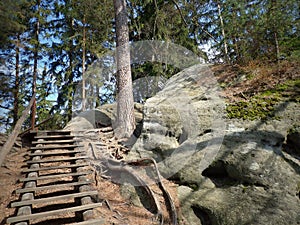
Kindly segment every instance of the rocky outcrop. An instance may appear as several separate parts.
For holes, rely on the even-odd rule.
[[[285,102],[278,104],[274,113],[276,118],[264,121],[249,121],[226,118],[224,101],[219,96],[219,90],[212,74],[206,66],[198,65],[187,69],[172,77],[166,84],[164,89],[145,102],[143,113],[141,106],[137,112],[136,117],[140,118],[139,126],[143,125],[139,137],[127,157],[130,160],[147,157],[151,157],[157,160],[161,174],[178,184],[178,195],[181,206],[180,224],[205,225],[249,225],[300,224],[300,176],[299,143],[300,108],[299,103]],[[81,115],[79,119],[87,126],[94,127],[112,123],[114,116],[114,105],[108,105],[96,112],[91,112]],[[73,121],[73,126],[83,129],[83,125],[78,125]]]
[[[64,129],[67,130],[85,130],[97,128],[101,127],[114,126],[114,123],[116,116],[117,107],[115,103],[113,104],[107,104],[93,110],[89,110],[82,112],[76,116],[66,125]],[[135,114],[137,126],[138,126],[142,123],[143,117],[143,105],[138,103],[135,103]]]
[[[295,155],[296,157],[300,158],[300,126],[296,126],[291,129],[290,129],[288,133],[286,142],[285,147],[284,145],[286,151],[291,154]]]
[[[129,154],[128,159],[152,157],[158,161],[160,170],[163,175],[179,184],[178,193],[181,204],[181,224],[206,225],[233,225],[254,224],[258,225],[275,224],[300,224],[300,201],[299,197],[300,185],[300,163],[299,158],[287,151],[282,151],[284,145],[296,147],[298,134],[287,134],[290,129],[300,124],[299,103],[283,103],[278,105],[275,112],[276,119],[265,121],[254,121],[232,120],[227,119],[224,113],[224,101],[218,97],[218,91],[211,74],[205,66],[194,66],[176,75],[169,80],[163,90],[153,97],[147,100],[144,107],[144,125],[141,135]]]

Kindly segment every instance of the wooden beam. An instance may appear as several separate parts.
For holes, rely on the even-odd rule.
[[[102,206],[102,203],[94,203],[92,204],[80,206],[77,206],[69,208],[60,209],[51,211],[44,212],[33,214],[21,216],[11,217],[7,219],[7,223],[12,223],[30,220],[35,219],[43,218],[51,216],[64,214],[70,212],[74,212],[83,211],[89,209],[97,208]]]
[[[23,124],[26,119],[35,99],[36,94],[34,94],[31,99],[28,106],[26,108],[23,112],[21,117],[20,118],[17,122],[12,132],[8,138],[8,139],[2,148],[0,152],[0,167],[2,164],[6,156],[10,151],[14,144],[21,129],[22,124]]]
[[[77,198],[79,197],[92,196],[96,196],[98,193],[98,191],[91,191],[87,192],[83,192],[71,194],[57,196],[45,198],[22,201],[14,202],[11,205],[11,207],[18,207],[28,205],[30,205],[42,203],[47,203],[60,200]]]

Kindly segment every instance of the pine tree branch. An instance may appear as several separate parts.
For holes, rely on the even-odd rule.
[[[14,110],[11,108],[0,105],[0,108],[8,110]]]
[[[172,1],[175,5],[180,14],[181,17],[186,26],[188,26],[188,24],[185,19],[180,8],[178,4],[175,0],[172,0]]]

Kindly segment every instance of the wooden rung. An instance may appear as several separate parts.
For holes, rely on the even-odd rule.
[[[25,201],[13,202],[11,205],[11,207],[18,207],[28,205],[30,205],[42,203],[47,203],[59,200],[70,199],[81,197],[90,196],[95,196],[99,193],[96,191],[89,191],[87,192],[83,192],[71,194],[64,195],[51,197],[38,199],[29,200]]]
[[[91,181],[82,181],[80,182],[75,182],[67,183],[63,184],[51,185],[36,187],[29,188],[17,189],[16,192],[18,194],[29,192],[41,191],[44,190],[59,189],[69,187],[75,186],[86,185],[92,183]]]
[[[67,208],[55,210],[44,212],[26,215],[21,216],[11,217],[7,219],[7,223],[13,223],[35,219],[44,218],[51,216],[59,215],[64,214],[69,212],[73,212],[84,211],[90,209],[96,208],[102,206],[102,203],[95,203],[91,204],[79,206]]]
[[[88,220],[86,221],[74,223],[68,224],[69,225],[100,225],[105,224],[105,220],[103,218],[99,218],[99,219]]]
[[[83,159],[87,159],[89,157],[87,156],[80,156],[76,157],[72,157],[60,159],[51,159],[39,160],[35,160],[27,161],[27,164],[42,163],[60,162],[65,161],[70,161]]]
[[[30,153],[29,156],[52,156],[56,155],[69,154],[82,153],[86,152],[83,150],[66,150],[68,151],[52,152],[50,151],[38,153]]]
[[[72,135],[47,135],[49,136],[45,135],[40,135],[42,136],[34,136],[35,139],[48,139],[52,138],[50,139],[57,138],[73,138],[76,136]]]
[[[31,130],[30,133],[69,133],[72,131],[70,130]]]
[[[70,139],[68,140],[58,140],[42,141],[32,141],[32,144],[49,144],[64,143],[73,143],[77,141],[78,141],[80,140]]]
[[[74,164],[62,166],[45,167],[34,168],[30,169],[26,169],[22,170],[23,173],[30,172],[43,171],[48,170],[63,169],[73,168],[80,167],[88,166],[90,164],[84,163],[82,164]]]
[[[85,147],[82,145],[57,145],[49,146],[45,145],[47,146],[33,147],[31,147],[30,150],[40,150],[45,149],[43,150],[50,149],[57,149],[70,148]]]
[[[78,176],[91,174],[93,172],[91,171],[83,171],[85,172],[72,173],[68,173],[60,174],[50,175],[34,177],[20,178],[19,181],[23,182],[27,181],[44,180],[60,178],[72,176],[73,177]]]

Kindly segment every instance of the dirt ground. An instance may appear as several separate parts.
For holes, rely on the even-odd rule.
[[[14,153],[8,155],[2,167],[0,167],[0,224],[2,225],[6,224],[6,220],[8,216],[14,215],[15,209],[9,207],[10,202],[18,200],[19,196],[13,192],[17,189],[22,187],[22,184],[18,182],[18,179],[22,177],[21,170],[26,164],[24,162],[26,158],[25,157],[27,149],[23,148],[23,149],[20,148],[18,152]]]

